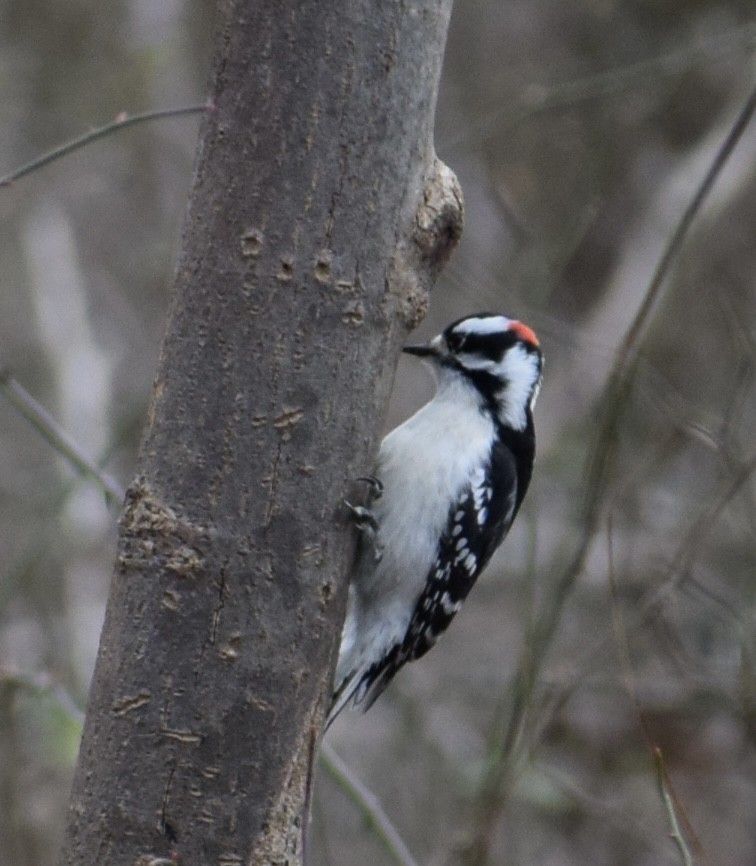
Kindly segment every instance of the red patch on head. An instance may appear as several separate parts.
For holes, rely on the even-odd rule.
[[[517,334],[519,338],[536,346],[540,345],[539,341],[534,331],[530,327],[519,321],[513,321],[510,325],[510,330],[513,330]]]

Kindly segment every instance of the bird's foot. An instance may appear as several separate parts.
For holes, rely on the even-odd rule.
[[[349,509],[351,518],[356,527],[371,544],[374,550],[376,562],[380,561],[383,555],[383,547],[380,537],[380,530],[379,523],[373,511],[367,507],[354,505],[344,499],[344,505]]]

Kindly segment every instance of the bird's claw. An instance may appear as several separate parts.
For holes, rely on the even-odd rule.
[[[363,506],[354,505],[344,499],[344,505],[348,508],[351,513],[352,520],[360,531],[367,531],[378,532],[378,522],[374,514],[370,509]]]
[[[380,499],[384,491],[384,485],[376,476],[370,475],[360,476],[355,480],[367,483],[369,486],[369,500],[374,501]]]
[[[344,499],[344,505],[348,508],[351,513],[351,517],[356,527],[364,536],[370,540],[374,550],[376,562],[381,561],[383,554],[383,546],[380,540],[379,527],[378,521],[374,513],[370,509],[363,506],[356,506]]]

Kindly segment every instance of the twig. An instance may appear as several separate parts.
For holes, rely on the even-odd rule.
[[[378,837],[386,850],[398,866],[419,866],[410,853],[393,824],[383,810],[376,796],[357,779],[346,764],[327,742],[321,742],[320,759],[326,770],[358,808]]]
[[[57,451],[61,454],[81,473],[95,482],[103,491],[110,504],[120,504],[125,496],[125,491],[114,479],[104,472],[83,453],[75,441],[49,413],[5,370],[0,369],[0,390],[14,406]]]
[[[130,115],[122,113],[113,121],[89,132],[36,158],[18,169],[0,178],[0,187],[8,185],[26,175],[92,142],[123,128],[148,121],[178,116],[201,113],[211,109],[210,105],[204,104],[172,109],[166,109]]]
[[[661,749],[657,747],[654,750],[654,758],[656,766],[660,791],[667,814],[670,827],[670,836],[676,844],[681,855],[684,866],[694,866],[693,858],[680,827],[677,815],[677,801],[664,765]]]
[[[701,512],[683,538],[670,567],[670,581],[674,586],[678,586],[688,579],[692,565],[699,550],[727,506],[756,471],[756,451],[748,459],[741,464],[740,470],[718,496],[710,498],[710,503]]]
[[[641,305],[620,349],[620,358],[625,352],[629,357],[632,351],[637,349],[640,339],[670,268],[672,262],[679,252],[695,218],[732,152],[742,136],[756,109],[756,87],[747,99],[710,166],[707,173],[687,207],[658,264],[652,280]]]
[[[610,593],[612,622],[620,664],[625,682],[625,687],[637,713],[642,730],[646,732],[644,719],[636,684],[636,680],[631,658],[630,645],[627,629],[621,606],[618,585],[614,567],[614,529],[613,514],[610,510],[607,521],[608,579]]]
[[[693,860],[679,826],[678,812],[689,836],[692,840],[698,854],[704,859],[703,848],[686,814],[684,807],[674,792],[664,764],[661,749],[654,743],[638,693],[631,659],[629,638],[621,608],[616,577],[614,573],[613,538],[613,527],[610,514],[608,530],[609,564],[609,579],[612,607],[612,616],[620,659],[627,690],[638,717],[638,721],[645,740],[653,753],[661,795],[668,817],[671,835],[681,852],[685,866],[693,866]]]
[[[25,688],[37,693],[50,694],[69,718],[78,725],[82,727],[84,720],[84,714],[65,688],[59,683],[55,681],[51,675],[45,672],[35,673],[27,673],[7,668],[0,667],[0,684]]]
[[[644,595],[633,614],[626,619],[621,612],[616,578],[614,572],[612,546],[612,520],[610,512],[608,523],[609,567],[608,578],[612,602],[613,632],[615,647],[618,651],[626,689],[638,715],[639,724],[644,737],[653,754],[658,771],[657,749],[646,722],[635,684],[630,657],[628,635],[643,624],[667,594],[690,579],[690,570],[695,554],[712,532],[727,506],[756,472],[756,451],[743,463],[737,475],[715,496],[710,497],[709,505],[696,519],[685,534],[671,563],[660,583]],[[579,672],[562,682],[559,691],[550,695],[548,703],[539,704],[538,725],[533,727],[531,742],[538,741],[560,707],[574,690],[580,677],[584,677],[597,663],[602,664],[610,649],[607,637],[603,637],[582,654],[573,667]],[[702,844],[667,778],[667,794],[675,805],[675,821],[681,821],[696,856],[701,864],[707,864],[709,860]],[[480,857],[465,862],[478,863],[483,862]],[[669,810],[668,801],[665,796],[665,807]]]
[[[525,91],[514,103],[484,115],[455,133],[448,134],[441,142],[443,152],[463,146],[479,145],[495,134],[499,134],[543,113],[561,110],[597,99],[613,97],[647,81],[680,74],[702,60],[715,60],[721,57],[731,57],[735,44],[741,42],[752,52],[756,37],[756,26],[752,21],[723,33],[718,37],[694,44],[668,54],[624,66],[612,68],[587,77],[559,83],[548,83]]]
[[[684,536],[664,575],[654,587],[646,591],[636,605],[636,611],[626,618],[622,617],[622,631],[618,633],[615,620],[612,634],[623,658],[628,658],[622,633],[629,634],[641,627],[669,594],[690,579],[690,568],[693,558],[693,548],[697,552],[713,531],[725,508],[756,472],[756,452],[743,465],[737,476],[725,486],[719,495],[711,497],[711,503],[700,513]],[[563,680],[560,690],[550,697],[553,708],[564,702],[583,676],[597,663],[602,664],[606,653],[610,651],[609,638],[605,636],[599,639],[581,654],[574,667],[579,673]],[[539,718],[540,728],[546,728],[555,713],[541,705]],[[614,595],[613,575],[610,569],[609,576],[610,589]],[[707,597],[712,598],[712,592],[706,591]],[[723,605],[721,600],[715,599],[719,605]],[[629,692],[633,696],[634,690],[630,687]]]

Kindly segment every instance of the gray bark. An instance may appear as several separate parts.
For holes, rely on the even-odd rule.
[[[454,177],[435,157],[432,142],[433,113],[451,0],[329,0],[226,0],[220,7],[211,91],[214,108],[204,123],[168,325],[138,465],[121,520],[118,553],[74,785],[61,864],[150,864],[167,857],[184,864],[298,864],[314,750],[329,695],[354,538],[341,505],[351,479],[370,470],[400,342],[425,314],[428,287],[461,231],[461,196]]]

